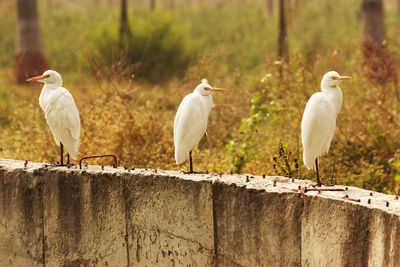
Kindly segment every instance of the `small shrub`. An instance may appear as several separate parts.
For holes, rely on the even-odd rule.
[[[275,118],[276,114],[273,110],[270,100],[268,91],[268,87],[274,85],[270,82],[271,74],[267,74],[261,81],[266,84],[264,88],[260,87],[260,92],[256,93],[252,100],[252,105],[250,109],[250,116],[247,118],[242,120],[242,123],[238,131],[238,140],[232,140],[224,146],[229,153],[234,172],[240,173],[247,161],[254,157],[257,152],[255,148],[260,144],[258,142],[260,137],[257,133],[258,133],[262,123],[268,118]],[[269,137],[261,137],[261,141],[267,141]]]
[[[99,72],[108,71],[111,67],[118,72],[128,70],[138,78],[153,82],[165,81],[174,76],[182,76],[189,64],[191,58],[188,50],[185,44],[185,39],[183,33],[179,27],[166,15],[157,14],[153,17],[144,21],[135,18],[131,25],[132,34],[125,36],[121,41],[117,33],[117,24],[105,25],[93,42],[95,51],[89,53],[89,67],[94,72]]]
[[[274,155],[273,160],[274,161],[273,165],[276,175],[292,178],[299,178],[299,168],[298,159],[295,157],[293,157],[292,152],[288,151],[287,144],[282,144],[282,142],[279,142],[278,152]]]

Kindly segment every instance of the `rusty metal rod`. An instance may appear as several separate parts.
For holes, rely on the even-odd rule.
[[[342,199],[353,201],[357,202],[361,202],[361,200],[359,199],[349,198],[348,194],[347,196],[346,194]]]
[[[98,155],[88,156],[82,157],[79,161],[79,168],[82,169],[82,161],[85,159],[97,158],[108,157],[112,157],[114,160],[113,168],[117,168],[117,157],[115,155],[111,154],[107,154],[103,155]]]
[[[333,189],[332,187],[332,189],[326,188],[317,189],[315,188],[304,188],[304,192],[313,191],[345,191],[344,189],[338,188]]]

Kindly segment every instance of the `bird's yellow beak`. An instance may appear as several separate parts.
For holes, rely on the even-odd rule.
[[[223,92],[227,90],[228,89],[220,88],[214,88],[204,87],[204,89],[208,91],[219,92]]]
[[[338,77],[333,77],[334,80],[347,80],[353,78],[349,76],[340,76]]]
[[[29,78],[26,80],[27,82],[38,81],[49,77],[49,75],[41,75],[43,76],[38,76]]]

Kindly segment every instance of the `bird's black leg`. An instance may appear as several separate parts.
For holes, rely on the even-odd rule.
[[[184,172],[182,173],[189,174],[205,174],[209,172],[197,172],[193,171],[193,164],[192,155],[192,151],[190,151],[189,154],[189,159],[190,167],[189,172]]]
[[[68,152],[67,151],[68,155],[68,160],[67,164],[64,164],[63,154],[64,146],[60,141],[60,162],[57,161],[56,164],[45,164],[45,167],[61,167],[70,165],[70,156]]]
[[[317,182],[316,186],[321,186],[322,183],[321,183],[319,175],[318,160],[318,158],[315,159],[316,169]]]
[[[64,165],[63,162],[63,145],[64,144],[60,143],[61,144],[60,148],[61,146],[61,156],[60,165],[63,166]]]
[[[320,181],[319,170],[318,163],[318,159],[317,157],[315,161],[316,167],[317,183],[318,184],[313,185],[314,187],[323,185],[328,186],[334,186],[334,184],[325,184]]]
[[[67,165],[70,165],[70,156],[68,152],[67,153],[68,157],[67,158]]]
[[[193,169],[192,156],[192,151],[189,152],[190,164],[190,169],[189,173],[193,173]]]

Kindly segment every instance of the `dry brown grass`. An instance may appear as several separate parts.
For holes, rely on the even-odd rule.
[[[279,142],[283,144],[290,156],[289,162],[293,167],[295,157],[300,161],[300,169],[296,177],[313,179],[313,173],[306,171],[301,162],[300,121],[305,104],[310,96],[319,89],[319,81],[323,73],[312,73],[305,70],[302,59],[297,57],[289,66],[285,66],[285,76],[280,80],[276,66],[269,67],[270,78],[263,82],[252,73],[243,76],[238,72],[227,77],[221,76],[209,80],[212,85],[230,88],[229,92],[214,95],[215,107],[209,117],[208,136],[202,140],[194,154],[195,169],[215,172],[236,170],[231,158],[234,153],[224,147],[232,140],[251,149],[252,153],[247,153],[242,171],[257,174],[274,174],[274,157],[279,150]],[[106,77],[82,79],[66,74],[64,78],[65,87],[69,89],[74,96],[80,112],[82,125],[80,156],[110,153],[116,154],[120,161],[120,165],[142,167],[187,170],[187,165],[176,166],[173,157],[173,122],[176,110],[182,98],[193,90],[202,77],[197,73],[212,73],[208,63],[191,68],[183,80],[175,79],[164,85],[154,85],[139,83],[127,76],[110,75]],[[362,66],[355,63],[340,67],[343,74],[352,75],[353,80],[341,84],[344,95],[344,103],[337,122],[337,130],[331,146],[331,153],[321,159],[321,171],[326,180],[334,174],[336,182],[356,185],[388,192],[398,192],[399,184],[397,170],[400,160],[398,149],[400,142],[397,138],[400,134],[398,89],[391,85],[382,86],[369,79]],[[1,136],[2,142],[0,157],[47,162],[55,162],[58,158],[58,152],[37,102],[41,85],[19,86],[13,83],[10,70],[3,70],[1,79],[9,82],[10,88],[6,106],[10,112],[6,118]],[[261,105],[265,106],[258,119],[251,137],[246,139],[247,131],[240,128],[251,115],[254,108],[254,97],[263,90]]]
[[[344,102],[337,121],[337,128],[329,154],[321,159],[321,173],[328,183],[333,175],[335,182],[355,185],[391,193],[400,193],[400,161],[399,88],[391,82],[381,86],[368,76],[363,62],[356,1],[338,1],[327,1],[327,5],[320,5],[318,1],[306,1],[289,22],[290,64],[283,66],[284,76],[280,80],[277,67],[274,63],[276,47],[274,17],[263,15],[266,7],[259,5],[244,9],[239,4],[207,9],[196,7],[184,12],[173,11],[174,23],[185,25],[193,51],[198,50],[197,56],[183,78],[174,78],[163,84],[154,84],[130,77],[128,70],[117,71],[99,65],[95,76],[88,75],[83,66],[90,63],[78,48],[87,45],[89,34],[99,34],[89,30],[77,39],[72,29],[81,30],[81,25],[70,15],[75,12],[85,18],[80,23],[89,25],[89,21],[101,21],[104,10],[99,10],[99,14],[83,15],[78,7],[71,4],[71,12],[57,13],[55,8],[45,19],[52,22],[48,27],[57,31],[68,42],[61,42],[50,47],[54,38],[46,37],[48,53],[54,56],[51,63],[63,75],[65,87],[74,95],[81,116],[82,126],[80,156],[105,153],[116,153],[121,165],[141,167],[187,170],[187,165],[176,166],[173,157],[173,122],[176,110],[183,97],[192,91],[202,78],[207,78],[212,85],[229,88],[228,92],[214,95],[215,107],[210,114],[208,136],[202,140],[193,156],[196,169],[213,172],[237,170],[257,174],[275,174],[273,164],[294,164],[294,159],[298,158],[300,167],[295,177],[314,179],[314,173],[304,169],[301,160],[300,122],[307,99],[319,89],[320,79],[325,72],[333,69],[344,75],[354,76],[352,80],[342,83]],[[4,36],[0,48],[7,57],[0,58],[3,67],[0,70],[0,112],[1,132],[0,157],[46,162],[56,162],[59,153],[38,104],[40,85],[21,86],[15,84],[12,75],[12,47],[14,30],[3,26],[11,23],[7,16],[2,16],[1,30]],[[387,46],[395,73],[400,70],[399,34],[397,16],[388,12]],[[279,143],[283,144],[287,161],[273,160],[274,156],[279,155]],[[65,20],[72,23],[59,28],[58,20]],[[12,12],[10,7],[4,7],[3,14]],[[332,16],[318,16],[328,10]],[[384,63],[378,63],[378,69],[385,69]],[[227,149],[233,140],[235,149]]]

